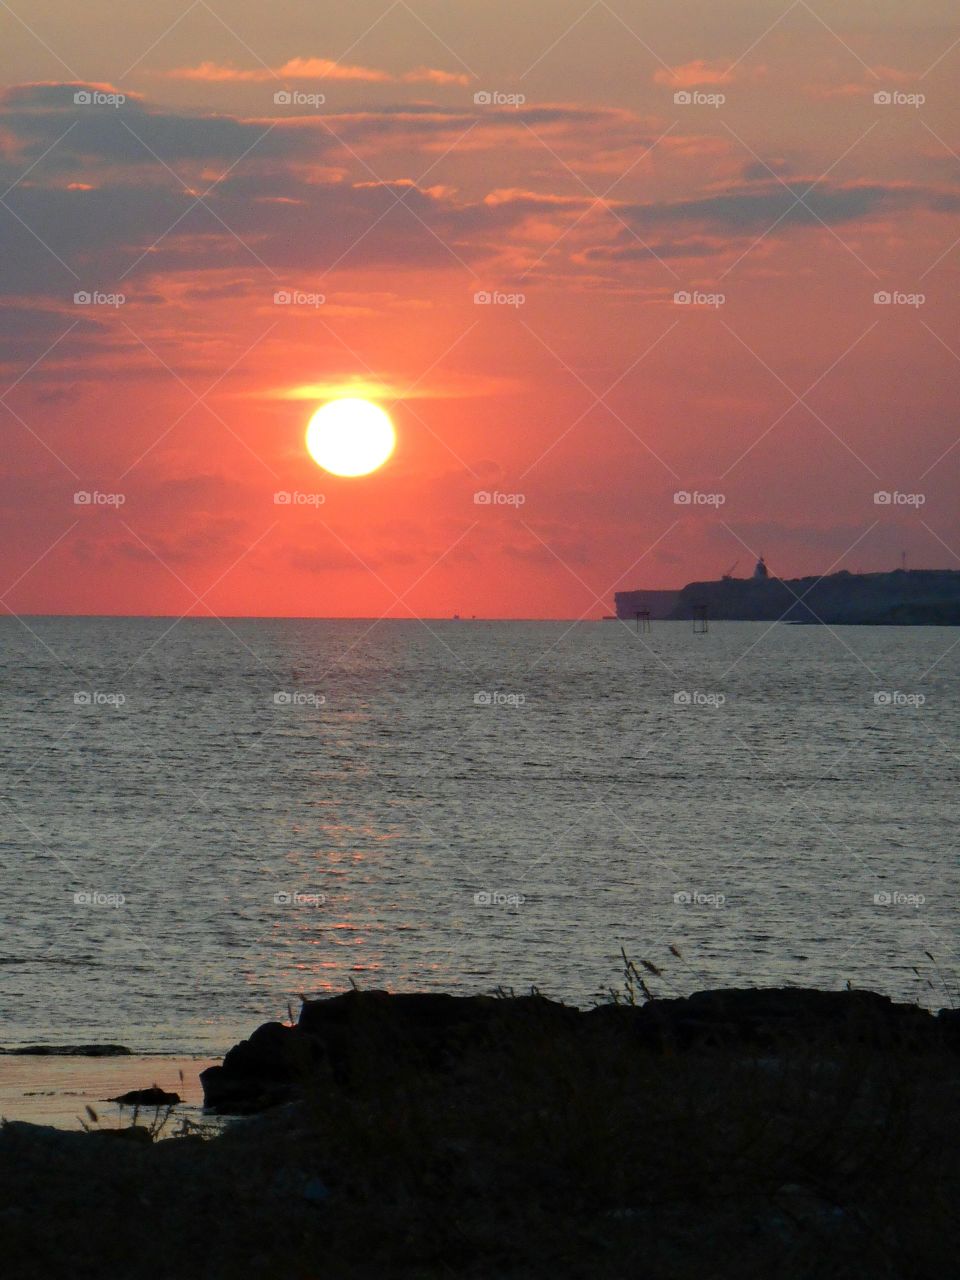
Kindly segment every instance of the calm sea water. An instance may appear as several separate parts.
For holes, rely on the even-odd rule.
[[[859,984],[938,1007],[959,970],[956,940],[960,636],[950,629],[808,628],[726,623],[695,636],[688,624],[655,624],[649,636],[617,623],[258,621],[6,618],[0,625],[0,869],[3,891],[0,998],[2,1043],[120,1041],[144,1052],[218,1053],[299,995],[361,986],[472,992],[531,986],[581,1005],[619,978],[619,948],[664,967],[664,994],[735,983]]]

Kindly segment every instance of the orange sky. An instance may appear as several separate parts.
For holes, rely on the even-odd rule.
[[[960,229],[959,24],[952,5],[707,3],[646,5],[535,0],[454,7],[439,0],[341,5],[158,3],[136,14],[114,4],[15,3],[0,13],[6,84],[0,106],[0,431],[1,598],[12,613],[599,616],[620,587],[672,587],[765,557],[778,575],[893,566],[960,566],[957,283]],[[354,390],[390,408],[399,434],[395,457],[374,476],[346,481],[323,474],[304,452],[305,423],[324,398]],[[877,490],[914,498],[876,505]],[[677,491],[710,498],[678,505]]]

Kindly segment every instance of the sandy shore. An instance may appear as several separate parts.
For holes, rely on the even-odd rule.
[[[104,1099],[155,1084],[179,1094],[184,1101],[176,1113],[200,1122],[203,1098],[198,1073],[218,1060],[207,1057],[154,1055],[133,1055],[101,1058],[82,1056],[42,1056],[2,1054],[0,1058],[0,1118],[80,1130],[79,1117],[86,1117],[85,1106],[90,1104],[96,1110],[104,1126],[120,1123],[120,1108]]]

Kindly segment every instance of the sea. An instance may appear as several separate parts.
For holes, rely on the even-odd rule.
[[[531,990],[584,1007],[622,985],[623,955],[642,963],[652,993],[669,997],[705,988],[778,984],[840,988],[848,983],[935,1008],[956,1001],[960,704],[960,632],[947,628],[835,627],[713,621],[702,635],[689,623],[582,621],[9,618],[0,621],[0,1047],[123,1043],[137,1054],[214,1059],[265,1020],[295,1016],[300,999],[360,988],[456,993]]]

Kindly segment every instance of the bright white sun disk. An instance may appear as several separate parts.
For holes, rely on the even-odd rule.
[[[371,402],[360,398],[342,398],[328,402],[313,414],[307,429],[306,444],[311,457],[325,470],[339,476],[359,476],[368,474],[380,467],[391,455],[397,441],[391,420],[385,411]]]

